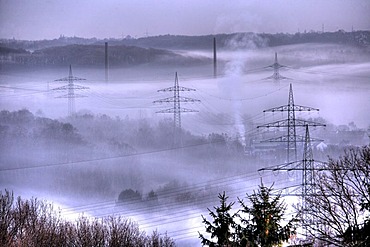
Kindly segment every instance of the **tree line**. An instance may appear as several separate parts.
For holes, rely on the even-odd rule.
[[[15,200],[13,194],[7,190],[4,192],[0,191],[0,246],[5,247],[25,246],[30,247],[34,246],[41,247],[67,247],[72,246],[116,247],[120,246],[135,247],[139,246],[148,247],[170,247],[175,246],[174,241],[165,234],[160,234],[156,231],[148,235],[144,231],[140,231],[138,224],[128,219],[121,217],[109,217],[101,219],[90,219],[82,216],[74,222],[63,219],[59,212],[55,211],[51,204],[36,199],[24,200],[19,197]]]
[[[337,43],[364,46],[370,45],[370,31],[362,30],[358,30],[347,32],[343,30],[339,30],[335,32],[325,32],[310,30],[302,30],[302,32],[296,32],[295,34],[283,33],[277,33],[273,34],[267,33],[251,33],[253,32],[195,36],[175,35],[165,35],[136,38],[129,37],[122,39],[117,39],[113,38],[101,40],[95,38],[67,37],[61,35],[58,39],[30,41],[26,40],[4,39],[0,40],[0,46],[16,49],[39,50],[44,48],[71,45],[75,44],[84,45],[101,45],[106,42],[113,46],[122,45],[142,47],[148,48],[148,47],[160,49],[170,49],[175,50],[184,49],[209,50],[213,43],[213,38],[216,37],[219,48],[224,49],[230,48],[228,45],[230,40],[235,39],[235,36],[245,36],[244,40],[254,42],[260,44],[255,40],[261,38],[265,40],[264,44],[271,47],[281,45],[309,43]]]

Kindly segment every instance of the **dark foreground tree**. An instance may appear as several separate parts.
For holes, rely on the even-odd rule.
[[[215,213],[208,209],[213,220],[212,224],[202,216],[206,228],[206,232],[211,234],[211,240],[207,239],[203,235],[199,233],[202,245],[205,246],[225,246],[229,247],[236,246],[248,246],[252,247],[257,246],[269,247],[274,246],[280,246],[283,242],[288,240],[295,232],[295,225],[296,219],[294,218],[287,222],[283,226],[286,207],[281,200],[280,195],[276,196],[272,196],[273,189],[261,185],[258,191],[251,195],[246,195],[251,205],[249,208],[243,200],[238,199],[242,208],[235,214],[230,213],[234,202],[227,204],[227,198],[224,193],[219,195],[221,207],[214,207],[216,211]],[[211,241],[215,238],[217,241]]]
[[[235,240],[235,234],[231,231],[235,226],[234,217],[235,219],[235,214],[232,215],[230,211],[231,211],[234,202],[228,204],[227,201],[228,197],[225,195],[224,191],[223,194],[219,194],[218,199],[219,197],[221,205],[218,207],[214,207],[215,211],[208,209],[210,215],[213,219],[212,223],[208,221],[202,214],[203,222],[206,228],[206,232],[211,234],[211,239],[208,239],[203,235],[199,233],[199,236],[201,240],[202,245],[205,246],[215,247],[218,246],[237,246]]]
[[[0,247],[13,247],[17,246],[38,247],[77,247],[81,246],[108,247],[121,247],[119,246],[134,247],[140,246],[147,247],[171,247],[175,246],[173,240],[166,235],[160,235],[156,231],[151,235],[146,235],[145,232],[139,230],[139,226],[130,220],[119,217],[109,217],[105,219],[90,219],[82,217],[75,222],[66,221],[58,214],[53,209],[51,205],[34,199],[28,200],[23,200],[19,197],[14,202],[13,194],[8,191],[4,193],[0,190]]]
[[[141,196],[140,192],[132,190],[133,189],[125,189],[127,190],[123,190],[119,195],[118,200],[120,203],[123,202],[137,202],[142,200],[142,194]]]
[[[296,219],[293,218],[283,225],[285,220],[284,216],[286,209],[286,205],[281,200],[280,194],[276,196],[272,196],[273,189],[266,187],[262,184],[257,192],[255,192],[251,195],[247,195],[247,198],[251,204],[249,207],[243,200],[239,199],[242,208],[239,215],[241,223],[237,229],[238,238],[241,245],[239,246],[261,246],[265,247],[280,246],[283,242],[288,240],[295,232],[295,225]]]
[[[315,195],[306,197],[306,204],[309,205],[307,213],[311,215],[315,224],[307,224],[308,234],[318,241],[335,246],[370,246],[370,229],[368,216],[370,205],[370,145],[362,148],[350,149],[341,157],[337,160],[330,159],[325,171],[317,172],[316,177]]]

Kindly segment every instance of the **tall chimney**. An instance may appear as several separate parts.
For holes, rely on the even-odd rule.
[[[217,61],[216,46],[216,39],[214,36],[213,43],[213,58],[214,72],[214,76],[216,79],[217,75]]]
[[[109,76],[108,71],[109,67],[108,52],[108,42],[105,42],[105,81],[108,82],[108,74]]]

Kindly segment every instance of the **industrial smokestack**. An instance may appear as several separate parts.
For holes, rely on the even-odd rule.
[[[216,46],[216,39],[214,36],[213,43],[213,58],[214,72],[214,76],[216,79],[217,75],[217,61]]]
[[[109,67],[108,52],[108,42],[105,42],[105,81],[108,82],[108,74],[109,76],[108,71]]]

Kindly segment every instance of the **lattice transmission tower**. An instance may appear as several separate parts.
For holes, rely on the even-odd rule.
[[[325,126],[325,124],[299,119],[296,119],[295,112],[310,111],[319,111],[319,109],[314,108],[305,106],[295,105],[294,102],[292,84],[290,84],[288,103],[289,104],[277,107],[262,111],[265,112],[287,112],[288,114],[287,118],[285,119],[261,125],[256,128],[272,128],[270,127],[278,128],[282,127],[287,129],[287,135],[263,141],[266,142],[287,142],[287,154],[286,163],[292,162],[297,160],[297,142],[304,142],[305,140],[304,136],[297,136],[296,131],[296,127],[315,126]]]
[[[314,222],[313,216],[310,214],[308,212],[309,205],[307,204],[306,199],[307,196],[312,196],[316,194],[315,189],[315,162],[313,157],[313,153],[310,136],[309,132],[309,128],[310,127],[306,126],[306,132],[304,149],[303,153],[302,168],[302,191],[301,195],[302,199],[302,221],[304,225],[311,224],[311,226]]]
[[[196,91],[195,89],[179,86],[177,71],[175,74],[175,82],[173,87],[162,89],[157,92],[173,92],[173,95],[174,96],[158,100],[152,102],[155,103],[173,103],[173,107],[168,109],[162,110],[155,113],[172,113],[174,118],[173,122],[174,140],[173,142],[174,146],[182,146],[182,137],[181,132],[182,134],[181,119],[181,113],[192,112],[199,112],[196,110],[181,107],[181,103],[189,103],[200,102],[200,100],[180,96],[180,92],[191,91]]]
[[[311,205],[308,204],[306,198],[311,197],[317,196],[316,189],[315,190],[316,184],[315,173],[319,171],[328,171],[327,164],[324,162],[314,160],[312,147],[311,142],[313,139],[310,138],[309,130],[309,126],[306,124],[306,129],[304,141],[304,147],[303,156],[302,160],[292,162],[285,164],[262,168],[258,170],[259,172],[266,171],[270,171],[277,172],[284,171],[288,172],[295,171],[301,171],[301,184],[293,186],[288,187],[282,190],[281,196],[297,196],[301,197],[302,204],[301,209],[301,221],[303,228],[307,236],[307,226],[315,224],[315,220],[312,214],[309,214]]]
[[[80,81],[85,80],[87,79],[76,77],[74,77],[72,73],[72,68],[70,64],[69,71],[69,75],[70,76],[55,80],[56,81],[68,82],[68,84],[67,85],[52,89],[52,90],[57,91],[67,91],[67,94],[60,96],[56,97],[59,98],[68,98],[68,115],[71,116],[75,114],[75,98],[88,97],[83,95],[77,94],[75,93],[75,89],[76,90],[90,89],[87,87],[74,84],[74,81]]]
[[[264,79],[274,79],[272,80],[276,83],[278,83],[281,81],[279,80],[289,79],[291,79],[290,78],[280,75],[280,68],[286,67],[288,66],[283,65],[278,62],[278,59],[277,52],[275,52],[275,62],[271,65],[270,65],[263,68],[273,68],[274,71],[272,76],[267,77]]]

